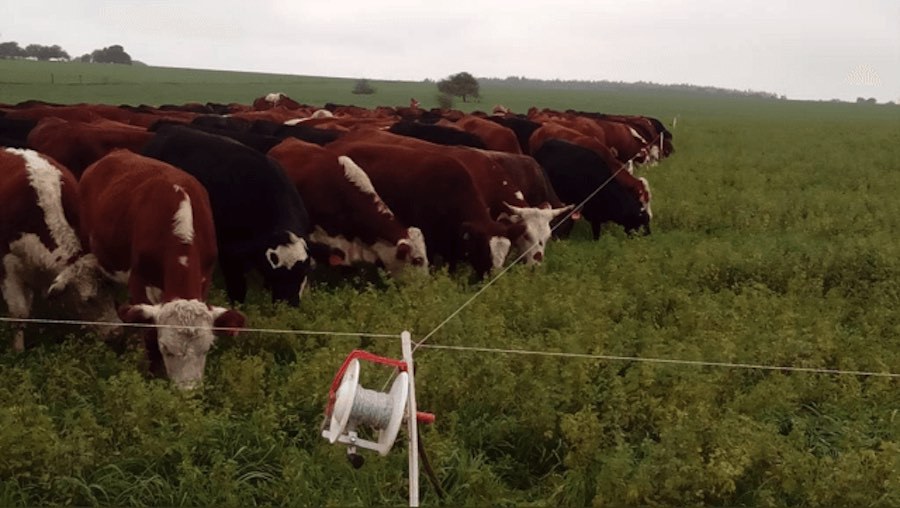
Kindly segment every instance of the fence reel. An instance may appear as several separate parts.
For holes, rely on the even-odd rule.
[[[363,460],[356,452],[357,447],[373,450],[384,456],[390,451],[397,437],[401,425],[411,411],[415,411],[410,402],[410,393],[413,388],[413,378],[408,371],[407,362],[379,356],[360,350],[354,350],[346,359],[336,375],[329,393],[329,403],[326,409],[327,427],[321,434],[333,444],[337,442],[348,445],[348,455],[354,467],[361,467]],[[395,379],[389,392],[381,392],[364,388],[359,381],[361,365],[360,360],[397,367],[400,371]],[[360,438],[356,431],[362,425],[378,431],[378,437],[376,441]],[[416,412],[416,421],[424,423],[432,423],[435,416],[429,413]]]

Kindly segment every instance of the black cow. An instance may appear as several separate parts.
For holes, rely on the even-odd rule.
[[[8,118],[4,116],[0,116],[0,146],[19,148],[27,148],[27,138],[29,133],[38,124],[37,120]]]
[[[203,184],[209,194],[216,230],[220,264],[229,298],[233,301],[244,301],[247,290],[245,272],[255,268],[262,274],[274,300],[298,306],[310,266],[306,237],[309,231],[310,221],[301,198],[281,167],[267,156],[230,139],[183,126],[168,125],[161,128],[143,151],[145,155],[167,162],[191,174]]]
[[[486,118],[512,130],[515,134],[521,149],[524,154],[531,153],[529,143],[530,135],[542,125],[540,123],[532,121],[521,115],[511,115],[503,116],[493,115]]]
[[[484,142],[476,135],[456,128],[416,122],[407,120],[402,120],[392,125],[387,131],[396,134],[419,139],[433,143],[443,145],[458,145],[471,147],[475,148],[486,149]]]
[[[533,156],[545,170],[560,199],[564,202],[579,204],[599,187],[608,181],[604,187],[584,205],[581,213],[584,218],[590,222],[594,238],[599,238],[603,222],[611,221],[621,225],[630,233],[642,228],[646,234],[650,233],[650,216],[636,197],[613,178],[611,170],[600,156],[591,150],[557,139],[550,139],[545,142]]]

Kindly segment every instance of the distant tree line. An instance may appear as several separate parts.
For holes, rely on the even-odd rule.
[[[562,90],[598,90],[619,91],[629,89],[660,89],[709,93],[725,95],[731,95],[777,99],[786,99],[786,96],[763,91],[749,90],[739,90],[707,86],[701,86],[690,84],[663,84],[645,81],[629,82],[602,80],[563,80],[557,79],[551,80],[535,79],[522,76],[511,76],[504,78],[478,78],[482,84],[495,85],[516,86],[524,88]]]
[[[0,42],[0,59],[20,59],[31,58],[42,61],[57,60],[68,61],[72,60],[69,54],[58,45],[46,46],[38,44],[30,44],[23,48],[16,41]],[[112,45],[81,56],[76,59],[78,61],[92,63],[114,63],[131,65],[133,62],[131,57],[121,45]]]

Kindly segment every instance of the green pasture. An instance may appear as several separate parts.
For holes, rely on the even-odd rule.
[[[900,506],[900,377],[900,342],[900,125],[900,108],[679,94],[572,92],[488,88],[470,109],[501,103],[519,112],[533,106],[650,114],[671,123],[677,152],[657,167],[638,170],[652,183],[654,219],[652,236],[631,238],[610,226],[596,243],[582,224],[568,240],[551,243],[541,268],[513,267],[416,351],[419,408],[436,413],[437,424],[421,429],[425,447],[446,495],[442,499],[422,474],[422,506]],[[403,505],[406,501],[406,447],[403,435],[388,457],[367,454],[365,467],[354,471],[341,448],[328,444],[319,431],[329,383],[344,357],[355,347],[399,358],[399,339],[248,333],[220,340],[209,357],[204,387],[188,395],[143,375],[140,349],[117,353],[87,332],[57,325],[28,327],[28,351],[16,356],[10,350],[11,327],[0,328],[0,505],[289,506]],[[379,93],[368,97],[349,94],[355,80],[152,68],[0,61],[0,103],[36,99],[61,102],[158,103],[250,101],[266,92],[281,90],[300,102],[402,105],[413,95],[430,107],[435,85],[373,81]],[[438,270],[427,278],[397,281],[361,270],[344,276],[322,270],[298,310],[270,304],[259,288],[241,308],[254,328],[398,334],[408,328],[420,340],[485,285],[470,283],[469,274]],[[871,376],[659,363],[651,359],[781,366],[881,373]],[[363,386],[379,390],[391,375],[388,369],[364,364]],[[575,357],[436,349],[426,345],[582,354]],[[224,291],[215,287],[210,299],[224,305]],[[600,359],[589,355],[640,358],[648,361]],[[42,316],[65,317],[42,304]]]

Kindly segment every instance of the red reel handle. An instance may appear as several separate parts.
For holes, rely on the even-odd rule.
[[[344,361],[334,378],[329,391],[328,402],[326,409],[326,415],[331,415],[336,398],[336,391],[339,387],[345,372],[351,362],[355,359],[360,359],[382,364],[396,367],[402,371],[407,371],[407,366],[404,361],[380,356],[366,351],[357,349],[351,352]]]

